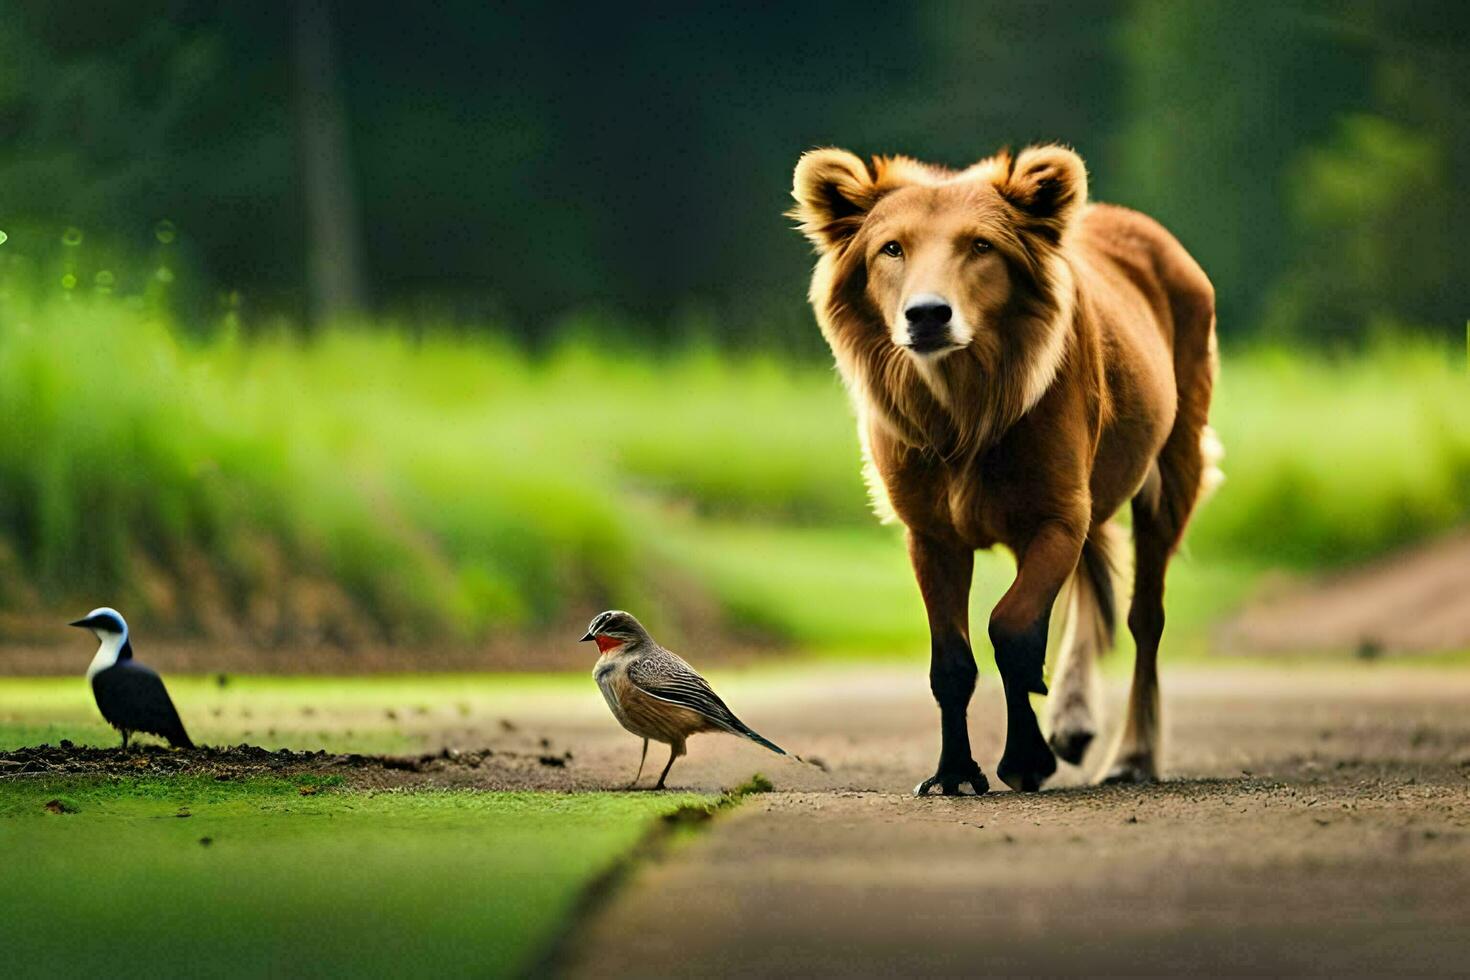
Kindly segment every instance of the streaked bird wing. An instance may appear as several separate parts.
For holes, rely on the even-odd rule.
[[[111,713],[104,709],[104,717],[117,727],[153,734],[165,738],[174,746],[191,747],[192,743],[184,729],[182,722],[161,678],[150,668],[132,661],[123,661],[96,674],[92,682],[101,708],[103,704],[111,705]]]
[[[717,725],[738,734],[744,734],[738,720],[705,680],[686,665],[665,662],[663,657],[647,657],[636,662],[628,667],[627,676],[631,682],[648,695],[695,711]]]
[[[781,754],[785,754],[783,750],[766,740],[740,721],[701,675],[671,651],[661,650],[657,653],[641,658],[628,668],[627,676],[634,685],[649,696],[693,710],[727,732],[751,739]]]

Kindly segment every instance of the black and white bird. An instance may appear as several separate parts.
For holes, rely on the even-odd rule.
[[[156,672],[134,660],[126,622],[120,613],[108,607],[100,607],[68,625],[90,629],[101,643],[87,671],[97,705],[105,720],[121,732],[123,749],[127,747],[132,732],[144,732],[165,738],[174,748],[194,748],[161,678]]]
[[[785,751],[750,728],[733,713],[702,676],[682,658],[658,644],[636,618],[624,611],[610,610],[595,617],[581,641],[596,641],[600,654],[593,673],[611,711],[623,727],[644,740],[638,771],[629,789],[637,783],[645,763],[649,739],[671,745],[670,757],[654,788],[661,789],[675,760],[685,754],[687,737],[700,732],[720,731],[746,738],[778,754],[787,755]]]

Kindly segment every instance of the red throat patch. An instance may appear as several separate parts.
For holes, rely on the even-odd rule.
[[[600,653],[605,653],[613,649],[623,645],[625,641],[606,635],[596,635],[594,638]]]

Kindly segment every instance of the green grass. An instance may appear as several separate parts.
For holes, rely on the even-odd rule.
[[[0,890],[0,919],[5,925],[8,975],[380,975],[387,967],[411,975],[506,975],[523,970],[557,930],[586,882],[612,865],[644,834],[651,820],[684,805],[705,805],[705,797],[643,794],[579,795],[451,792],[367,793],[333,789],[302,797],[294,781],[277,780],[219,783],[207,778],[14,781],[0,784],[0,850],[8,856]],[[55,814],[43,804],[59,798],[76,812]]]
[[[1226,482],[1202,514],[1190,537],[1200,556],[1235,555],[1304,568],[1339,565],[1364,558],[1470,520],[1470,377],[1462,351],[1406,340],[1380,343],[1358,357],[1330,357],[1265,350],[1225,361],[1214,420],[1226,447]]]
[[[869,517],[848,401],[828,364],[690,350],[658,356],[571,339],[535,356],[483,335],[379,324],[329,330],[308,341],[270,332],[247,339],[233,326],[200,339],[124,300],[104,297],[28,305],[11,296],[0,304],[0,610],[121,607],[144,627],[278,644],[472,643],[492,633],[534,633],[613,605],[632,608],[672,640],[690,618],[715,613],[728,628],[792,645],[875,653],[923,641],[923,622],[898,538]],[[1226,357],[1214,419],[1227,447],[1226,483],[1193,529],[1191,551],[1202,585],[1171,589],[1187,620],[1216,617],[1267,567],[1310,571],[1360,559],[1470,520],[1470,415],[1460,352],[1403,341],[1343,357],[1258,349]],[[1007,560],[981,561],[976,600],[988,607],[1008,578]]]

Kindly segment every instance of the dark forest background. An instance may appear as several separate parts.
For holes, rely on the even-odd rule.
[[[1461,0],[990,2],[642,5],[163,0],[3,0],[0,16],[0,224],[11,236],[7,261],[49,280],[78,234],[122,291],[151,272],[150,252],[168,246],[183,319],[204,322],[221,303],[245,309],[248,323],[280,317],[303,323],[353,311],[500,325],[534,342],[590,313],[651,344],[696,331],[728,342],[816,348],[803,302],[808,250],[784,219],[791,167],[802,150],[822,143],[963,165],[1005,144],[1060,139],[1089,160],[1095,197],[1143,208],[1171,226],[1216,280],[1226,338],[1342,339],[1402,328],[1457,334],[1464,328],[1470,262],[1462,232],[1470,223],[1470,5]]]

